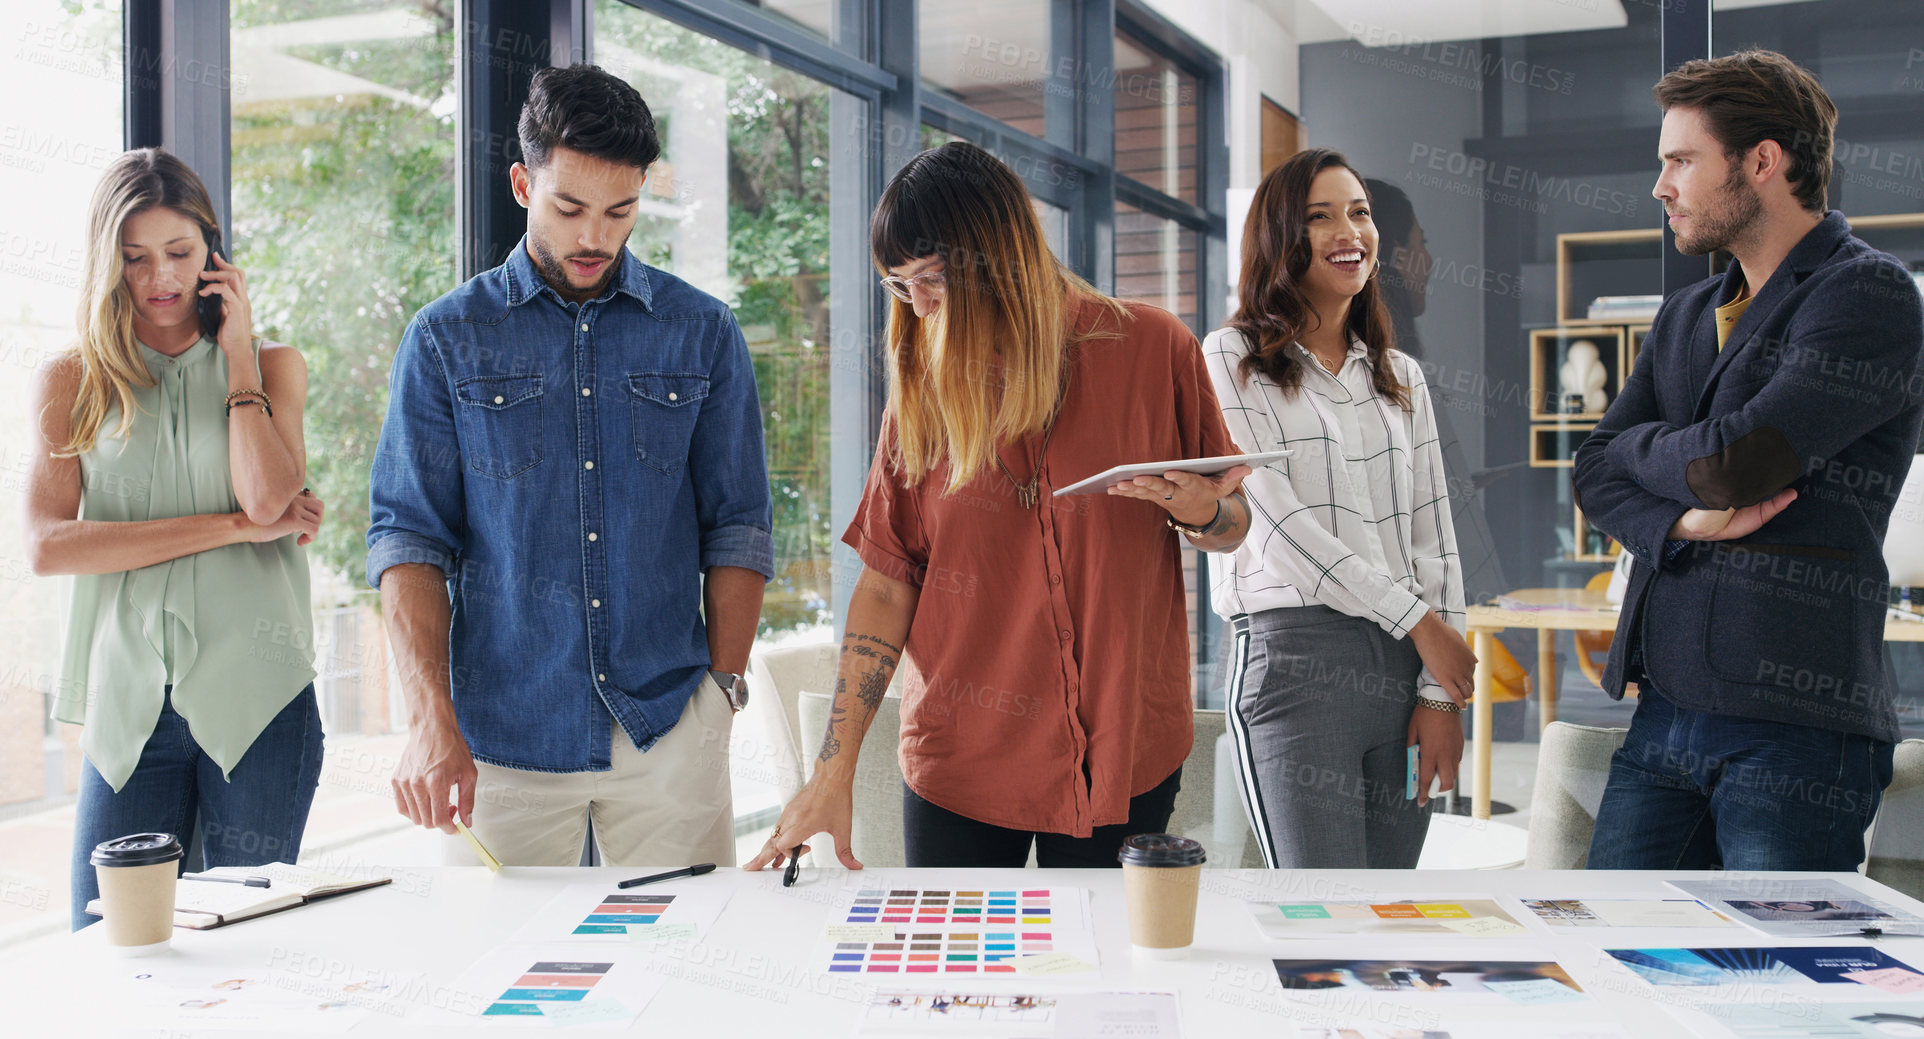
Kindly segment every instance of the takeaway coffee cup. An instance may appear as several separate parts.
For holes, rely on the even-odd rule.
[[[141,833],[102,842],[92,851],[91,860],[96,870],[108,943],[123,955],[144,955],[165,950],[171,938],[179,861],[184,851],[174,835],[165,833]]]
[[[1173,955],[1192,943],[1201,870],[1205,857],[1203,846],[1195,840],[1171,834],[1139,834],[1125,839],[1118,856],[1122,865],[1131,942],[1135,947],[1159,955]]]

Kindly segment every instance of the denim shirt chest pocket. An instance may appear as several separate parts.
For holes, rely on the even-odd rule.
[[[681,471],[686,461],[694,427],[710,387],[707,375],[692,373],[642,372],[629,374],[628,383],[636,456],[643,465],[660,473],[672,475]]]
[[[474,376],[457,381],[455,388],[457,427],[470,468],[476,473],[502,480],[512,479],[536,467],[543,459],[541,440],[542,378],[540,372],[491,376]]]

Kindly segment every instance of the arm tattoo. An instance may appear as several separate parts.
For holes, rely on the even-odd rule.
[[[844,653],[861,659],[856,699],[871,716],[881,702],[902,650],[880,638],[858,633],[849,635],[844,640]],[[848,720],[849,710],[847,697],[848,683],[846,676],[838,676],[831,712],[818,760],[824,762],[838,755],[841,749],[841,742],[836,734],[841,725]]]
[[[1246,526],[1249,514],[1248,505],[1241,491],[1233,493],[1223,501],[1224,508],[1216,523],[1211,525],[1206,533],[1212,536],[1223,536]]]
[[[825,762],[839,754],[842,742],[835,735],[838,724],[846,717],[844,694],[846,690],[846,680],[838,678],[836,689],[832,701],[831,715],[825,729],[824,739],[818,755],[818,761]]]

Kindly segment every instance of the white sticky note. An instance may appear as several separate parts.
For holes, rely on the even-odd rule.
[[[559,1026],[622,1022],[629,1020],[634,1015],[616,998],[601,998],[579,1002],[540,1004],[542,1015],[547,1022]]]
[[[1483,981],[1484,987],[1519,1005],[1533,1005],[1585,1001],[1587,996],[1552,977],[1518,981]]]
[[[844,942],[886,942],[896,940],[897,929],[891,924],[828,924],[824,932],[826,938],[831,941]]]
[[[696,926],[691,923],[675,923],[671,924],[631,925],[627,929],[630,941],[647,943],[676,940],[694,941],[696,935]]]
[[[1046,976],[1094,971],[1096,967],[1066,952],[1051,953],[1019,957],[1013,960],[1012,964],[1018,973],[1031,976]]]
[[[1495,937],[1525,935],[1529,933],[1526,929],[1510,921],[1493,917],[1467,919],[1440,919],[1435,921],[1440,925],[1462,934],[1474,937]]]
[[[1607,925],[1619,927],[1732,927],[1729,921],[1694,901],[1674,900],[1599,900],[1585,903],[1596,917]]]

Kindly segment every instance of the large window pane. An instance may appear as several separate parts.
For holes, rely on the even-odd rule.
[[[1198,205],[1198,124],[1199,90],[1196,76],[1152,49],[1150,44],[1118,31],[1115,40],[1116,83],[1115,88],[1116,170],[1165,194]]]
[[[768,588],[762,618],[762,635],[828,630],[831,598],[829,502],[828,465],[830,329],[829,290],[829,87],[614,0],[604,0],[596,9],[597,62],[633,83],[649,103],[662,136],[663,157],[654,169],[631,247],[638,255],[728,302],[734,308],[753,356],[761,399],[775,512],[776,576]]]
[[[1740,6],[1727,0],[1713,0],[1715,23],[1713,42],[1721,54],[1752,45],[1781,51],[1817,76],[1839,110],[1828,203],[1851,220],[1853,232],[1876,248],[1894,254],[1910,268],[1920,287],[1924,289],[1924,115],[1924,5],[1902,0],[1822,0],[1788,5]],[[1924,645],[1890,642],[1897,681],[1904,736],[1924,735],[1916,707],[1924,693]],[[1915,487],[1909,487],[1892,518],[1890,533],[1893,545],[1915,536],[1904,528],[1915,525]]]
[[[1718,52],[1727,53],[1741,49],[1722,40],[1781,51],[1817,76],[1839,110],[1829,204],[1852,217],[1924,214],[1924,70],[1924,5],[1893,0],[1819,0],[1792,5],[1742,6],[1716,0]],[[1879,221],[1857,232],[1877,247],[1896,254],[1914,269],[1924,269],[1924,216],[1916,221]]]
[[[433,862],[439,854],[433,838],[395,814],[388,782],[404,740],[405,712],[390,669],[374,595],[364,584],[369,468],[387,406],[387,378],[396,346],[413,314],[456,284],[454,14],[446,5],[388,0],[235,0],[231,8],[233,217],[228,235],[234,261],[248,272],[257,334],[299,347],[310,372],[305,426],[309,482],[328,505],[321,536],[308,550],[312,571],[318,700],[327,732],[327,758],[303,843],[306,858]],[[388,846],[340,851],[346,839],[386,832]]]
[[[1408,5],[1376,20],[1341,19],[1352,38],[1301,47],[1301,113],[1311,146],[1337,147],[1372,183],[1384,292],[1400,348],[1420,359],[1433,397],[1467,597],[1472,603],[1519,588],[1581,585],[1610,566],[1609,547],[1586,535],[1571,494],[1570,455],[1596,421],[1589,398],[1566,391],[1602,368],[1606,406],[1623,384],[1625,353],[1648,323],[1652,295],[1662,292],[1661,208],[1652,198],[1660,114],[1649,93],[1661,70],[1659,43],[1664,4],[1522,5],[1521,31],[1495,33],[1433,5]],[[1608,700],[1574,667],[1560,675],[1535,675],[1534,682],[1562,685],[1558,717],[1597,725],[1627,725],[1629,707]],[[1495,732],[1534,733],[1523,717],[1530,705],[1497,698]],[[1508,651],[1527,664],[1536,642],[1514,636]]]
[[[0,131],[0,192],[11,201],[0,239],[0,368],[0,445],[6,452],[0,489],[0,552],[12,580],[0,581],[0,650],[6,665],[0,676],[0,810],[13,817],[0,837],[0,941],[38,928],[65,929],[70,811],[34,811],[40,803],[59,804],[76,788],[79,727],[49,723],[47,698],[58,670],[62,619],[58,581],[33,578],[21,556],[24,479],[40,438],[30,398],[36,365],[73,341],[83,261],[88,201],[102,170],[120,151],[122,132],[121,22],[118,2],[100,0],[76,4],[47,0],[8,3],[0,23],[10,59],[0,70],[0,86],[14,102]]]
[[[828,41],[833,42],[834,30],[834,17],[837,0],[742,0],[747,3],[776,15]]]
[[[1115,221],[1115,292],[1118,297],[1149,302],[1173,313],[1200,336],[1208,330],[1198,329],[1197,263],[1199,234],[1174,221],[1147,213],[1118,200]]]
[[[315,616],[321,709],[332,736],[385,733],[397,712],[387,698],[384,674],[363,675],[365,661],[380,671],[379,628],[363,583],[369,466],[386,407],[387,374],[400,336],[414,312],[455,285],[454,156],[454,18],[450,9],[428,3],[315,0],[299,4],[238,0],[232,6],[231,48],[235,63],[232,121],[233,220],[228,239],[235,261],[248,272],[258,334],[299,347],[311,373],[306,423],[309,481],[328,506],[327,523],[308,553],[316,569]]]
[[[922,3],[919,8],[919,49],[921,77],[925,85],[1033,136],[1045,137],[1045,99],[1052,90],[1074,89],[1073,84],[1052,80],[1050,4],[1026,0],[990,0],[971,4]]]
[[[757,645],[832,639],[833,582],[829,435],[831,399],[830,214],[830,109],[834,91],[823,84],[614,0],[601,0],[595,11],[597,62],[635,85],[653,110],[664,146],[630,247],[637,255],[729,303],[748,341],[761,399],[769,475],[774,505],[775,576],[766,591]],[[738,834],[744,848],[757,843],[778,812],[786,767],[778,741],[765,743],[738,728],[732,771]]]

